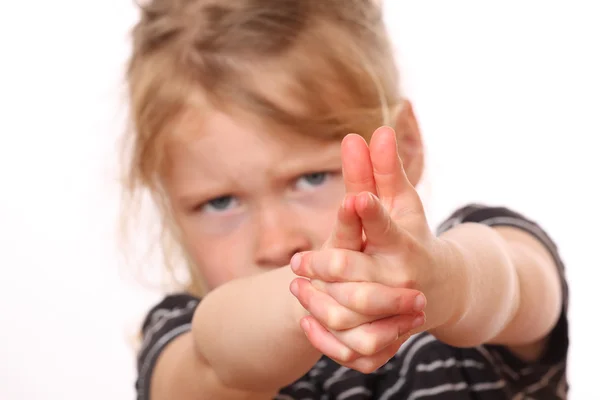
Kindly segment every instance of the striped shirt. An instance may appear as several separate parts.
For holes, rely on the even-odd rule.
[[[484,345],[472,348],[456,348],[439,341],[429,333],[421,333],[410,338],[387,364],[371,374],[365,374],[343,367],[326,357],[321,358],[308,373],[289,386],[281,389],[275,400],[322,400],[326,399],[349,400],[374,399],[384,400],[393,399],[428,399],[451,400],[457,399],[516,400],[546,399],[567,399],[566,363],[569,344],[567,315],[568,307],[568,290],[563,264],[553,241],[536,223],[509,209],[479,205],[470,205],[456,211],[437,229],[439,234],[461,223],[474,222],[494,226],[511,226],[525,230],[539,239],[554,256],[562,280],[563,306],[560,318],[550,335],[546,353],[536,362],[526,362],[517,357],[505,347],[493,345]],[[200,299],[182,293],[168,296],[150,311],[143,325],[143,343],[138,356],[138,378],[136,382],[138,400],[149,400],[149,384],[153,367],[160,352],[168,343],[179,335],[190,330],[193,313]]]

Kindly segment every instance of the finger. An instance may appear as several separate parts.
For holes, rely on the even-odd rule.
[[[328,294],[331,298],[344,307],[359,314],[370,316],[413,315],[425,310],[426,304],[426,299],[423,293],[414,289],[403,287],[392,287],[372,282],[341,282],[327,283],[322,281],[312,280],[311,285],[320,291]]]
[[[413,201],[415,191],[406,174],[399,156],[398,151],[396,135],[393,129],[386,127],[381,127],[374,132],[369,145],[371,161],[373,168],[373,174],[379,198],[386,204],[391,204],[396,201],[408,200]]]
[[[354,328],[382,317],[383,316],[374,316],[362,315],[343,306],[337,302],[328,294],[317,289],[306,279],[299,278],[293,281],[290,288],[294,295],[305,309],[317,320],[328,329],[339,331]]]
[[[373,373],[387,363],[397,352],[400,347],[406,340],[406,338],[400,338],[394,342],[394,343],[375,355],[371,356],[360,357],[352,361],[343,364],[338,361],[340,364],[363,373],[368,374]]]
[[[392,285],[395,280],[394,275],[389,269],[379,263],[376,258],[361,252],[342,249],[324,249],[317,251],[298,253],[292,259],[290,265],[295,274],[304,277],[311,279],[316,279],[328,282],[344,282],[348,281],[361,282],[376,282]]]
[[[368,244],[382,248],[391,247],[395,249],[402,245],[410,245],[411,238],[408,233],[399,227],[396,221],[393,220],[389,213],[378,198],[372,194],[367,192],[363,192],[356,197],[355,208],[361,220],[364,231]]]
[[[338,360],[340,364],[353,361],[360,357],[360,355],[343,344],[330,332],[326,329],[312,316],[306,316],[301,321],[301,326],[310,343],[319,351],[331,359]]]
[[[420,313],[416,315],[401,315],[385,318],[368,323],[363,324],[355,328],[342,331],[333,331],[332,334],[344,345],[363,356],[372,356],[378,353],[396,341],[401,336],[423,325],[425,321],[424,313]]]
[[[341,145],[342,159],[342,166],[344,181],[347,193],[358,193],[364,191],[376,193],[376,186],[370,156],[369,148],[365,140],[361,136],[354,134],[346,136],[343,140]]]
[[[360,251],[363,244],[363,233],[361,220],[356,212],[355,205],[355,195],[351,194],[346,196],[338,212],[337,219],[332,233],[329,240],[323,248],[337,248]]]

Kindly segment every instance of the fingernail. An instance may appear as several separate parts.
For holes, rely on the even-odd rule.
[[[414,304],[413,307],[414,311],[419,312],[423,311],[426,305],[426,299],[423,294],[419,294],[414,300]]]
[[[425,320],[423,316],[419,316],[413,320],[412,327],[413,329],[421,326],[424,324]]]
[[[310,323],[308,319],[304,318],[305,319],[302,319],[300,323],[301,327],[306,335],[310,328]]]
[[[299,269],[301,264],[302,258],[302,254],[300,253],[296,253],[292,258],[290,262],[291,269],[295,272],[297,272]]]
[[[296,297],[298,297],[299,290],[297,281],[295,280],[291,282],[290,288],[290,292]]]

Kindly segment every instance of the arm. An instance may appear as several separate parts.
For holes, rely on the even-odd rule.
[[[306,313],[289,291],[289,283],[295,277],[289,268],[280,268],[270,272],[230,282],[214,290],[201,301],[194,313],[191,332],[181,334],[162,350],[152,373],[151,388],[152,400],[176,398],[181,399],[197,399],[199,394],[207,398],[262,399],[272,398],[280,388],[298,379],[314,365],[321,355],[310,344],[299,326],[299,320]]]
[[[150,390],[152,400],[181,399],[181,400],[205,398],[210,399],[253,400],[263,400],[272,399],[276,392],[275,390],[262,392],[258,391],[244,391],[230,388],[223,384],[214,371],[196,352],[192,333],[188,332],[180,336],[168,345],[161,353],[152,375]]]
[[[456,281],[448,287],[459,288],[458,292],[463,294],[456,303],[455,318],[430,331],[443,341],[456,346],[473,346],[483,344],[498,344],[508,346],[516,353],[526,359],[536,359],[543,353],[545,340],[556,324],[561,312],[562,302],[561,283],[557,261],[543,243],[527,231],[514,227],[492,227],[476,223],[463,223],[441,234],[441,238],[449,247],[446,263],[454,265],[448,269],[459,272],[453,275]],[[438,294],[432,292],[431,305],[440,302]]]
[[[228,386],[243,389],[257,389],[261,388],[278,389],[298,379],[314,365],[322,355],[313,348],[300,327],[300,319],[307,313],[289,290],[290,283],[296,277],[289,267],[282,267],[269,272],[230,282],[216,289],[207,296],[196,312],[193,332],[198,352],[204,357],[220,379]]]

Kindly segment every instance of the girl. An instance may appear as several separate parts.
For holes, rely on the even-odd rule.
[[[134,129],[128,188],[132,193],[149,190],[163,214],[166,227],[189,259],[190,282],[186,289],[168,296],[151,310],[142,326],[143,342],[138,357],[138,399],[405,399],[430,398],[451,399],[566,398],[565,376],[568,345],[567,289],[562,262],[552,241],[540,227],[523,216],[505,208],[470,205],[456,211],[435,234],[430,230],[416,187],[423,171],[423,144],[411,104],[400,94],[398,75],[378,3],[373,0],[151,0],[141,8],[141,18],[134,30],[134,49],[127,72]]]

